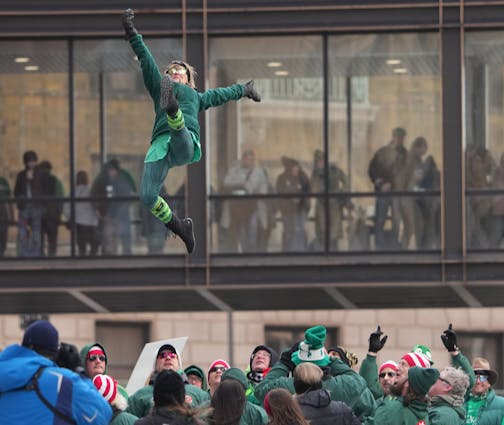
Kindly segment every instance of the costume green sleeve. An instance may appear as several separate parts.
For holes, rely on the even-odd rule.
[[[154,58],[146,45],[143,41],[143,36],[139,35],[134,36],[129,39],[130,44],[139,61],[141,67],[144,84],[154,102],[155,106],[159,103],[161,75]]]
[[[468,375],[469,379],[469,386],[466,392],[465,397],[466,402],[469,398],[470,392],[476,381],[476,377],[472,368],[471,364],[467,358],[460,352],[456,355],[451,357],[451,363],[453,367],[460,368]]]
[[[135,423],[139,418],[127,412],[120,412],[110,423],[110,425],[134,425]]]
[[[366,382],[368,387],[376,400],[383,397],[383,391],[379,383],[378,378],[378,369],[376,360],[376,356],[372,356],[368,354],[362,362],[359,372],[360,376],[362,376]]]
[[[191,406],[195,407],[202,406],[210,402],[210,396],[208,392],[201,389],[195,386],[190,384],[186,384],[185,387],[186,394],[190,396],[192,400]]]
[[[200,102],[199,110],[202,111],[212,107],[220,106],[232,100],[238,100],[242,98],[244,93],[244,89],[242,85],[236,84],[231,86],[212,89],[207,90],[203,93],[198,93]]]

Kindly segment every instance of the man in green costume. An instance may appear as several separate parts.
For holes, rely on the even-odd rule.
[[[163,222],[167,228],[180,237],[186,246],[188,253],[192,253],[195,246],[192,220],[188,218],[180,219],[173,213],[168,204],[159,194],[169,169],[199,161],[201,157],[200,132],[198,113],[212,107],[219,106],[229,101],[247,97],[257,102],[261,100],[259,94],[255,91],[253,80],[243,85],[237,84],[223,88],[210,89],[202,93],[196,92],[195,79],[196,73],[193,67],[182,61],[174,61],[169,64],[162,76],[152,55],[133,24],[134,13],[130,8],[123,12],[122,23],[128,40],[141,65],[144,84],[154,102],[155,116],[150,147],[145,158],[140,193],[140,199],[153,215]]]

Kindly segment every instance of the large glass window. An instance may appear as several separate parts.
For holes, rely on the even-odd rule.
[[[330,240],[330,249],[351,250],[436,250],[440,248],[440,169],[442,145],[441,140],[441,94],[439,71],[439,35],[426,33],[333,36],[329,40],[329,126],[327,191],[330,195],[328,219],[330,224],[325,234]],[[359,197],[350,198],[337,192],[349,191],[362,193]],[[320,182],[324,179],[322,159],[319,163]],[[324,235],[324,218],[321,214],[320,235]],[[364,196],[372,191],[376,196]]]
[[[466,221],[467,249],[502,249],[504,233],[504,65],[504,32],[467,33],[465,45],[465,116],[466,129],[465,148]]]
[[[235,253],[240,252],[264,252],[307,251],[309,243],[313,238],[313,226],[308,220],[310,209],[310,176],[313,151],[323,147],[323,98],[322,37],[256,37],[252,38],[213,39],[210,43],[210,87],[225,86],[254,79],[256,88],[262,94],[262,102],[258,104],[246,99],[210,111],[210,150],[209,161],[211,192],[228,197],[214,201],[213,227],[211,248],[213,252]],[[271,199],[263,195],[279,194],[283,198]]]
[[[0,43],[0,137],[1,143],[0,168],[0,256],[38,257],[43,256],[69,255],[69,233],[61,223],[63,198],[68,193],[70,181],[69,153],[68,50],[66,41],[10,41]],[[12,202],[14,195],[18,203]]]
[[[261,104],[243,101],[210,112],[210,190],[213,195],[212,251],[217,252],[303,252],[393,250],[438,250],[440,246],[440,200],[441,124],[439,62],[439,35],[423,33],[334,36],[328,38],[326,53],[322,37],[286,37],[215,39],[210,42],[210,87],[220,86],[254,79],[263,99]]]
[[[75,216],[79,217],[89,207],[94,220],[97,239],[83,248],[82,243],[82,223],[76,223],[76,251],[78,255],[123,255],[160,254],[166,252],[182,252],[182,245],[170,238],[166,241],[166,228],[138,200],[144,158],[150,143],[154,119],[153,103],[144,85],[139,62],[129,45],[121,40],[77,41],[74,48],[76,171],[76,191]],[[144,40],[161,70],[170,61],[181,57],[181,40],[148,39]],[[179,167],[172,170],[168,179],[169,185],[164,187],[164,195],[175,195],[183,184],[185,176],[185,167]],[[177,211],[185,202],[182,196],[169,203]],[[82,183],[87,180],[87,189]],[[95,197],[90,203],[89,196]]]

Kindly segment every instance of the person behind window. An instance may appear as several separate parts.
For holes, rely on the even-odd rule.
[[[63,211],[63,200],[53,200],[49,199],[45,204],[44,212],[42,216],[42,247],[44,247],[46,238],[47,240],[47,256],[56,256],[58,233],[62,211]],[[62,182],[57,176],[52,173],[52,163],[46,160],[40,162],[38,166],[47,174],[47,180],[48,186],[46,190],[49,197],[58,198],[64,197],[64,191]]]
[[[41,230],[44,207],[41,199],[46,195],[46,191],[48,187],[48,175],[42,168],[37,167],[38,159],[37,153],[31,150],[23,153],[23,160],[25,168],[17,174],[14,193],[18,210],[18,255],[21,257],[35,257],[42,256]]]
[[[201,158],[198,113],[212,107],[219,106],[229,101],[246,97],[258,102],[261,96],[255,91],[253,81],[224,88],[219,88],[200,93],[195,90],[195,69],[184,61],[172,61],[161,75],[152,55],[138,33],[133,23],[134,13],[130,8],[123,12],[122,21],[126,36],[140,63],[145,86],[154,101],[155,119],[152,135],[151,145],[145,158],[140,197],[143,204],[176,235],[180,237],[186,246],[188,253],[192,253],[195,246],[192,221],[190,218],[180,219],[174,214],[166,201],[160,196],[159,192],[170,168],[197,162]]]
[[[268,238],[263,235],[270,228],[272,219],[268,215],[265,201],[254,199],[234,199],[230,201],[225,201],[222,208],[220,224],[222,232],[221,236],[222,250],[226,252],[250,252],[265,251]],[[242,155],[241,160],[232,165],[226,174],[223,183],[223,189],[225,193],[239,196],[255,194],[267,194],[270,188],[268,176],[264,168],[256,164],[256,158],[253,150],[245,150]],[[261,244],[262,240],[267,241]]]
[[[404,143],[406,132],[405,128],[397,127],[392,131],[392,138],[390,142],[376,151],[369,165],[368,173],[371,180],[377,193],[384,193],[398,190],[401,180],[401,174],[406,162],[407,152]],[[389,196],[377,196],[375,203],[375,248],[378,250],[399,248],[398,236],[400,224],[399,201]],[[391,211],[391,228],[389,232],[384,229],[388,216],[389,208]]]
[[[400,184],[397,189],[403,191],[418,191],[420,183],[423,177],[423,157],[427,151],[428,147],[425,137],[417,137],[412,143],[406,158],[405,166],[402,170],[402,175],[400,179]],[[423,218],[418,208],[417,198],[405,196],[399,199],[400,212],[403,223],[403,227],[401,239],[401,247],[406,250],[409,249],[411,237],[415,234],[415,242],[418,249],[420,246],[420,241],[424,232],[424,223]]]
[[[283,224],[282,245],[283,251],[307,251],[307,235],[305,225],[307,220],[310,207],[310,200],[306,197],[300,197],[295,196],[280,199],[279,209],[281,213]],[[308,176],[303,170],[299,162],[295,159],[284,156],[280,159],[285,170],[277,178],[276,189],[279,194],[306,195],[310,193],[310,181]]]
[[[348,198],[330,198],[328,205],[324,199],[319,197],[315,203],[315,238],[310,245],[313,250],[320,250],[324,249],[325,231],[326,204],[329,208],[329,235],[330,241],[329,245],[331,250],[338,250],[339,246],[339,241],[343,236],[343,223],[344,207],[352,208],[352,204]],[[325,180],[326,176],[324,158],[324,152],[320,150],[316,150],[314,154],[314,163],[310,182],[312,191],[316,193],[324,193],[325,189]],[[347,177],[340,167],[334,164],[329,164],[328,181],[328,192],[331,194],[349,190]]]
[[[14,217],[13,204],[8,201],[12,198],[12,192],[8,180],[0,175],[0,257],[3,257],[5,253],[7,245],[8,233],[8,228],[11,221]]]

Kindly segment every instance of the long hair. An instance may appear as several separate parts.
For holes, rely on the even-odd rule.
[[[270,421],[268,425],[309,425],[309,422],[304,417],[300,407],[292,395],[288,390],[281,388],[275,389],[267,393],[264,403],[266,411],[270,417]]]
[[[245,391],[242,385],[237,381],[233,379],[227,379],[219,384],[211,400],[211,406],[213,409],[210,422],[217,425],[238,425],[243,414],[246,401]]]

